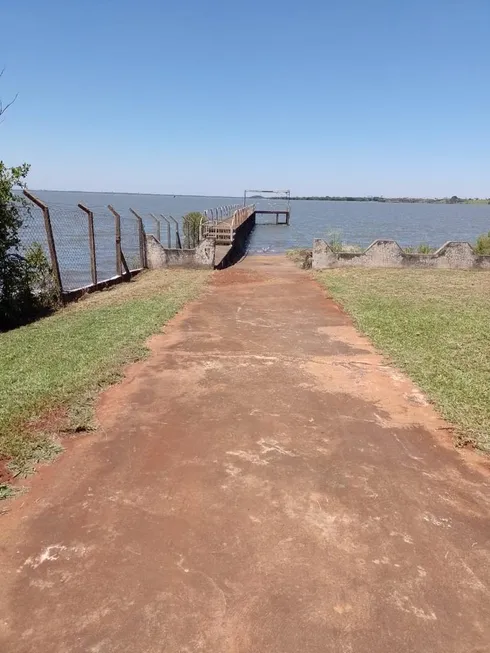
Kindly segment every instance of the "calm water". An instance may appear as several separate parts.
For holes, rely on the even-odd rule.
[[[315,237],[331,238],[333,232],[345,242],[367,245],[377,238],[393,238],[403,246],[414,245],[424,242],[438,246],[449,240],[468,240],[472,243],[479,234],[490,231],[490,205],[391,204],[359,202],[292,201],[291,206],[291,223],[289,227],[284,226],[258,225],[254,231],[250,243],[250,252],[280,252],[292,247],[311,246]],[[50,206],[59,256],[62,261],[62,273],[67,287],[78,287],[89,282],[89,258],[86,233],[86,217],[76,206],[80,201],[94,211],[98,263],[101,279],[115,274],[115,259],[113,251],[113,219],[106,207],[111,203],[123,218],[123,248],[126,257],[135,261],[138,255],[136,223],[130,216],[129,206],[142,214],[147,232],[155,233],[155,226],[148,213],[171,215],[179,219],[189,211],[199,211],[229,204],[241,204],[242,198],[93,193],[50,191],[34,192]],[[258,200],[258,208],[284,208],[284,203]],[[162,237],[166,232],[166,226],[162,223]]]

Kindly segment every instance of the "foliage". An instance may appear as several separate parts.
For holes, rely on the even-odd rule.
[[[343,248],[342,235],[340,231],[330,231],[327,235],[327,242],[331,249],[335,252],[340,252]]]
[[[483,234],[478,237],[475,244],[474,248],[477,254],[482,255],[490,255],[490,230],[487,234]]]
[[[344,252],[355,253],[359,253],[363,251],[363,249],[360,245],[356,244],[350,244],[343,242],[342,235],[341,231],[332,230],[326,234],[326,239],[328,244],[332,250],[336,253]]]
[[[194,249],[199,243],[200,233],[200,229],[203,219],[203,215],[199,212],[190,212],[184,216],[183,221],[184,243],[184,247],[188,249]]]
[[[435,248],[431,246],[427,243],[422,243],[418,245],[417,249],[417,253],[422,254],[430,254],[434,252]]]
[[[433,253],[437,249],[427,243],[422,243],[415,247],[411,246],[404,248],[405,253],[429,254]]]
[[[0,501],[11,497],[15,495],[16,493],[16,489],[6,483],[0,483]]]
[[[30,167],[26,164],[9,168],[0,160],[0,330],[4,330],[26,322],[39,314],[54,303],[56,295],[48,262],[39,244],[33,244],[23,256],[21,252],[21,242],[19,234],[24,218],[28,213],[23,198],[15,192],[15,188],[25,186],[25,180]]]
[[[412,377],[444,416],[458,427],[460,443],[470,442],[481,448],[490,450],[490,367],[488,363],[488,343],[490,339],[490,297],[487,290],[490,279],[490,271],[430,270],[351,270],[329,270],[318,274],[318,279],[354,318],[356,323],[373,341],[376,346]]]
[[[195,297],[208,277],[208,272],[187,270],[142,272],[132,283],[118,285],[109,291],[91,294],[84,299],[31,324],[0,334],[2,361],[0,365],[0,457],[11,459],[9,467],[19,472],[28,470],[33,462],[50,460],[60,448],[51,436],[59,430],[73,432],[87,429],[91,424],[93,399],[99,390],[119,378],[124,365],[145,355],[148,351],[144,344],[148,336],[161,330],[162,326],[189,300]]]
[[[305,248],[294,248],[286,251],[286,256],[297,265],[304,269],[311,269],[312,265],[312,250]]]

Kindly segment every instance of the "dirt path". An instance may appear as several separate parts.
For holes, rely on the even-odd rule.
[[[0,650],[10,653],[198,653],[326,653],[412,652],[471,653],[490,651],[490,487],[487,461],[473,453],[453,450],[446,428],[412,385],[382,360],[309,276],[282,260],[258,257],[216,275],[209,290],[152,340],[153,356],[130,368],[126,381],[104,393],[99,406],[100,432],[72,443],[67,454],[35,476],[29,493],[11,504],[10,512],[1,518]]]

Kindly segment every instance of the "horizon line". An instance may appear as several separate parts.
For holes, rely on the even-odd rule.
[[[139,192],[123,191],[97,191],[72,189],[68,190],[37,188],[29,188],[30,191],[37,192],[81,193],[94,194],[133,195],[161,196],[166,197],[200,197],[241,199],[244,195],[234,195],[232,194],[226,195],[221,194],[171,193]],[[439,196],[391,195],[337,195],[300,194],[291,196],[291,199],[298,198],[316,197],[321,198],[325,197],[336,198],[353,198],[372,199],[376,198],[388,200],[393,199],[411,199],[434,200],[450,199],[452,197],[457,197],[462,200],[486,200],[490,198],[482,197],[464,197],[456,195]],[[265,197],[262,199],[276,199],[273,197]]]

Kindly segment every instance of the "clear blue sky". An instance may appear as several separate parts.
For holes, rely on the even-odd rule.
[[[83,2],[25,0],[21,3],[3,3],[0,63],[6,70],[0,82],[0,93],[4,102],[18,91],[19,97],[0,123],[0,158],[10,165],[25,161],[32,163],[29,185],[34,188],[167,193],[240,194],[245,187],[290,187],[295,194],[349,194],[490,196],[490,0],[249,0],[242,2],[215,0],[87,0]]]

